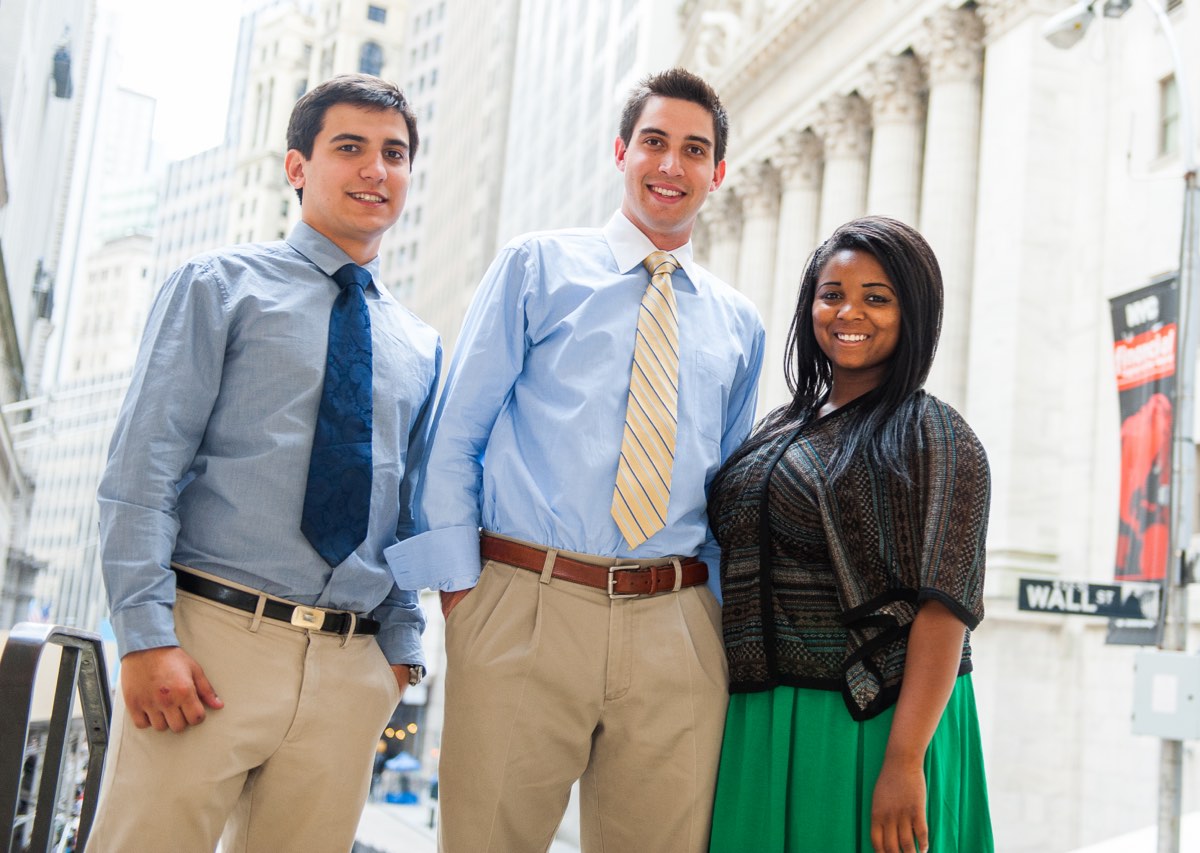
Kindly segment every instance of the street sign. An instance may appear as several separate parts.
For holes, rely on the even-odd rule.
[[[1156,619],[1158,614],[1157,598],[1159,585],[1142,583],[1104,584],[1037,578],[1019,578],[1018,609],[1025,611],[1096,616],[1100,617],[1130,619]]]

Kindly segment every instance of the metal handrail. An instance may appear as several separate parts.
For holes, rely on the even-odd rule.
[[[22,773],[32,708],[34,683],[43,650],[51,643],[62,647],[57,680],[29,851],[49,851],[74,695],[78,689],[88,747],[88,761],[76,839],[76,850],[83,851],[92,825],[109,735],[111,704],[107,668],[100,637],[94,633],[56,625],[20,623],[11,630],[0,661],[0,853],[14,853]]]

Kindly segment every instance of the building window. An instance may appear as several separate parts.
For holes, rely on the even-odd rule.
[[[383,62],[383,50],[377,43],[371,42],[365,42],[362,47],[360,53],[359,72],[366,74],[378,76],[382,70]]]
[[[1178,86],[1173,74],[1159,81],[1159,119],[1158,152],[1160,156],[1175,154],[1179,147],[1180,108]]]
[[[367,12],[368,20],[380,23],[386,23],[387,11],[385,8],[373,5],[368,5]]]

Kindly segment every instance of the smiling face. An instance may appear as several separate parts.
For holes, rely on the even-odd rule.
[[[336,104],[326,111],[322,127],[315,139],[311,158],[306,159],[296,148],[287,152],[284,169],[293,188],[303,189],[301,219],[343,249],[356,263],[363,264],[377,256],[382,236],[398,219],[405,203],[410,177],[408,134],[404,117],[394,109],[374,110],[348,104]]]
[[[901,326],[901,311],[894,285],[876,259],[869,253],[851,249],[843,249],[834,254],[823,266],[818,276],[812,310],[813,331],[818,344],[830,362],[832,375],[831,398],[848,401],[878,387],[886,374],[888,364],[898,345]]]
[[[695,219],[708,194],[719,187],[725,174],[725,161],[714,162],[714,125],[711,113],[699,104],[676,98],[655,96],[648,99],[634,126],[628,146],[620,137],[615,142],[616,167],[625,175],[622,211],[659,249],[670,251],[686,243],[690,238]]]

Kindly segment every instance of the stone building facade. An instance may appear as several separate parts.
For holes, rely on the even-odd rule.
[[[999,850],[1066,851],[1155,821],[1159,742],[1131,734],[1133,650],[1105,644],[1106,623],[1094,618],[1023,613],[1016,608],[1017,578],[1034,575],[1111,582],[1116,536],[1119,441],[1108,297],[1135,289],[1178,266],[1183,169],[1161,93],[1174,70],[1152,16],[1137,8],[1120,20],[1098,19],[1074,51],[1057,50],[1041,36],[1047,17],[1069,4],[1036,0],[980,0],[973,2],[873,0],[686,0],[678,11],[686,37],[680,63],[705,73],[721,94],[734,120],[727,181],[704,209],[697,246],[712,268],[756,301],[768,327],[769,349],[763,384],[764,410],[786,399],[782,355],[806,258],[841,222],[866,213],[888,213],[920,228],[938,253],[946,283],[944,330],[929,389],[962,411],[988,448],[993,478],[986,619],[975,636],[979,696]],[[1170,15],[1185,56],[1200,56],[1200,7],[1174,2]],[[1200,804],[1195,743],[1185,751],[1185,812]]]

